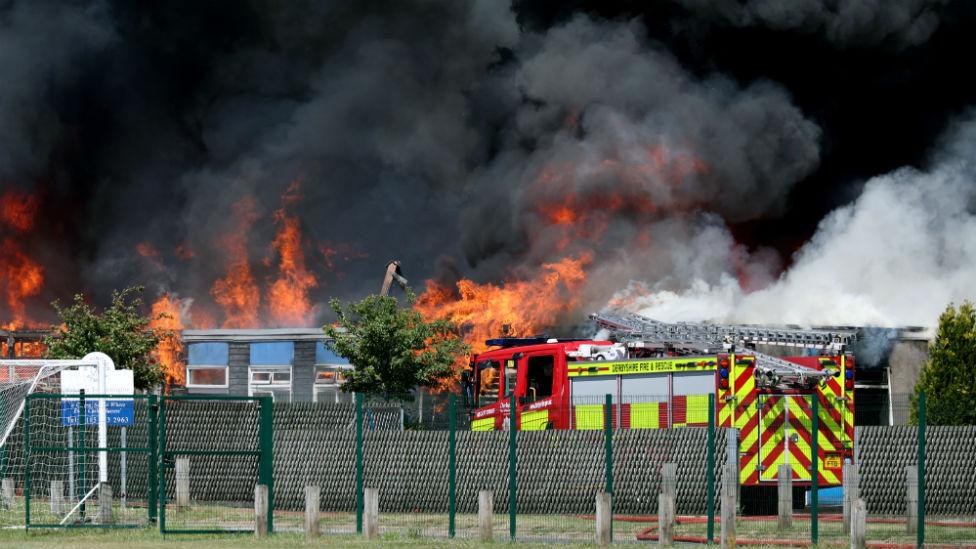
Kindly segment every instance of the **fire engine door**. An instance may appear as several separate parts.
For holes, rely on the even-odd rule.
[[[552,421],[550,414],[553,403],[552,395],[553,391],[556,357],[551,353],[544,354],[531,354],[524,358],[519,369],[518,391],[520,430],[543,430],[548,429]]]
[[[810,395],[760,395],[758,401],[759,410],[760,462],[760,481],[777,481],[779,467],[784,464],[790,465],[793,480],[810,481],[811,449],[810,445],[811,421],[811,408],[808,400]]]

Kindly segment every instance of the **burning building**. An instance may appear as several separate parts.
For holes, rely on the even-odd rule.
[[[22,359],[41,358],[44,353],[44,340],[53,335],[54,331],[46,329],[22,329],[8,330],[0,329],[0,359]]]
[[[510,335],[579,334],[587,312],[625,307],[663,321],[704,320],[761,324],[931,326],[947,303],[976,297],[976,217],[973,212],[976,89],[959,84],[958,67],[965,66],[976,15],[952,2],[883,2],[866,18],[811,3],[801,18],[761,8],[762,2],[601,2],[580,9],[557,2],[402,1],[379,13],[367,5],[237,2],[231,19],[222,5],[187,11],[175,6],[13,1],[0,6],[0,81],[18,83],[0,89],[0,322],[8,331],[51,324],[50,302],[82,293],[103,304],[114,289],[145,285],[156,328],[169,333],[156,353],[171,385],[186,385],[188,345],[227,342],[227,369],[251,367],[249,344],[219,330],[300,329],[329,322],[328,298],[354,300],[376,290],[377,258],[397,257],[424,286],[415,307],[426,315],[458,321],[476,346],[508,325]],[[185,339],[195,329],[221,336],[213,341]],[[231,366],[231,343],[242,352],[240,366]]]
[[[182,332],[182,341],[185,347],[185,388],[189,394],[220,394],[242,396],[270,396],[277,402],[326,402],[333,403],[350,402],[354,395],[340,391],[345,372],[351,367],[348,361],[332,352],[322,329],[218,329],[214,330],[187,330]]]

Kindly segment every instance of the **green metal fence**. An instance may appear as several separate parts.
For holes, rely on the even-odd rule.
[[[617,543],[659,540],[658,497],[673,473],[676,516],[673,531],[676,543],[718,543],[724,502],[723,485],[732,482],[734,521],[739,545],[849,545],[849,538],[836,488],[820,491],[816,480],[793,488],[790,525],[778,523],[775,485],[757,492],[738,485],[739,447],[735,430],[716,428],[714,396],[698,410],[686,409],[683,417],[708,418],[689,427],[638,429],[634,425],[665,425],[651,399],[632,399],[641,406],[619,409],[602,395],[580,403],[601,420],[587,423],[591,430],[516,431],[509,415],[505,431],[477,432],[463,428],[457,398],[446,398],[442,407],[425,408],[424,428],[403,429],[394,412],[382,417],[360,398],[347,409],[305,404],[273,404],[268,398],[193,396],[134,396],[135,419],[123,443],[120,428],[109,428],[107,445],[97,444],[97,427],[82,416],[74,426],[63,421],[61,394],[29,397],[14,445],[8,449],[12,463],[26,462],[23,477],[4,478],[0,515],[20,512],[16,521],[2,520],[4,525],[23,524],[29,528],[149,526],[157,517],[161,532],[253,532],[255,523],[254,486],[263,483],[269,490],[268,522],[273,531],[303,531],[304,487],[320,487],[319,526],[324,536],[353,535],[364,530],[364,489],[379,491],[379,530],[384,537],[479,538],[479,492],[493,496],[490,520],[495,541],[538,542],[592,541],[595,533],[595,498],[598,491],[612,494],[612,539]],[[866,541],[896,548],[931,545],[976,546],[976,472],[971,464],[976,428],[935,425],[927,418],[924,394],[916,407],[917,425],[858,427],[853,467],[859,471],[857,483],[846,477],[844,490],[865,501],[867,509]],[[111,523],[100,520],[97,461],[102,451],[108,455],[108,486],[112,487]],[[817,399],[806,399],[811,422],[822,420]],[[57,515],[52,510],[58,493],[63,493],[64,507]],[[819,438],[808,441],[815,457]]]
[[[272,397],[243,397],[199,395],[161,396],[159,415],[159,466],[158,470],[159,494],[159,528],[162,533],[200,533],[255,532],[254,490],[256,485],[265,485],[268,491],[267,519],[269,531],[274,532],[273,418]],[[215,419],[231,414],[237,427],[232,432],[221,432],[212,428]]]
[[[23,426],[24,472],[22,482],[24,523],[25,529],[46,528],[120,528],[144,526],[154,521],[156,516],[155,453],[156,426],[155,421],[156,396],[152,395],[84,395],[36,394],[26,396],[22,418]],[[109,403],[120,403],[125,409],[131,404],[131,416],[127,413],[116,416],[105,427],[105,444],[100,443],[96,409],[103,400]]]

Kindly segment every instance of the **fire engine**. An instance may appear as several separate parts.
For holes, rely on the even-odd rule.
[[[651,429],[707,426],[712,413],[717,427],[737,430],[741,486],[775,485],[780,464],[790,464],[795,484],[802,486],[811,483],[812,398],[818,399],[818,480],[820,487],[841,485],[842,464],[853,457],[854,359],[845,349],[857,337],[854,330],[810,330],[689,323],[662,323],[632,313],[608,313],[591,315],[597,326],[608,333],[607,339],[498,338],[485,342],[494,349],[472,356],[470,364],[475,401],[471,416],[472,431],[506,430],[510,422],[510,401],[514,395],[516,427],[523,430],[558,429],[603,429],[605,424],[605,395],[611,394],[611,422],[614,429]],[[756,344],[789,346],[815,353],[811,356],[774,357],[754,350]],[[708,408],[709,395],[714,395],[714,408]]]

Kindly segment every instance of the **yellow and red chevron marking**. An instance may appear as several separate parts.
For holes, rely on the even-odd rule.
[[[760,470],[759,479],[766,481],[777,479],[779,465],[785,462],[786,457],[784,453],[786,444],[785,437],[786,430],[784,426],[787,417],[786,410],[788,397],[778,396],[760,397],[762,403],[759,411],[760,435],[759,442]]]
[[[810,480],[812,459],[812,407],[809,400],[811,396],[820,399],[818,438],[818,481],[821,486],[840,485],[839,470],[825,468],[827,454],[835,455],[843,449],[842,445],[836,436],[839,427],[830,414],[833,409],[825,406],[824,395],[817,395],[790,396],[788,409],[790,432],[798,435],[796,442],[790,441],[789,448],[794,477],[799,480]]]
[[[729,404],[734,404],[734,417],[732,421],[735,427],[739,430],[740,472],[740,483],[744,485],[754,485],[758,483],[759,461],[759,446],[758,415],[755,406],[756,396],[755,380],[753,375],[754,367],[754,357],[744,357],[738,360],[733,354],[730,358],[731,364],[731,386],[733,393],[733,399]]]
[[[847,408],[844,414],[844,428],[847,441],[852,449],[853,448],[854,434],[854,401],[855,393],[854,389],[849,390],[843,389],[842,395],[845,399]],[[854,358],[842,354],[840,364],[842,369],[841,378],[846,380],[845,376],[847,367],[854,368]],[[841,381],[841,387],[844,388],[844,383]]]
[[[846,412],[846,405],[844,401],[843,356],[839,367],[841,371],[839,376],[828,378],[825,384],[818,389],[821,394],[821,417],[825,408],[829,410],[831,430],[837,440],[841,442],[843,448],[843,442],[848,439],[844,424]],[[838,368],[838,363],[831,357],[824,357],[819,360],[821,368]]]

